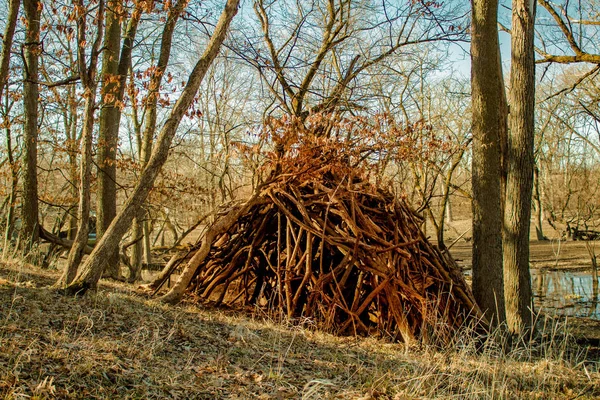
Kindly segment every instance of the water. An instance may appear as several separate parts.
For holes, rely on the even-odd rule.
[[[542,268],[531,270],[534,304],[536,311],[543,311],[547,313],[568,316],[587,317],[600,320],[600,297],[598,285],[594,288],[591,269],[554,270]],[[465,276],[471,276],[471,269],[463,270]]]
[[[600,307],[599,303],[600,297],[598,293],[598,285],[593,284],[592,272],[589,270],[563,270],[531,269],[532,279],[532,287],[534,294],[534,303],[537,310],[568,316],[589,317],[596,319],[600,319]]]

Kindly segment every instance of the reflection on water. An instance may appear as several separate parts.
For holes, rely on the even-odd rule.
[[[600,312],[597,277],[592,277],[592,273],[590,270],[582,271],[574,271],[538,269],[531,270],[532,278],[532,283],[536,310],[544,310],[547,312],[555,312],[561,315],[590,317],[600,319]]]

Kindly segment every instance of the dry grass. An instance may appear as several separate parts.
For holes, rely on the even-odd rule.
[[[275,324],[269,318],[250,317],[223,310],[203,309],[190,305],[164,306],[139,296],[127,285],[104,283],[99,291],[80,298],[65,297],[43,287],[56,280],[57,274],[19,263],[0,264],[0,396],[6,398],[123,398],[278,399],[291,398],[314,399],[373,399],[458,398],[462,399],[497,398],[529,398],[590,399],[600,397],[600,376],[598,360],[592,360],[584,351],[565,339],[562,331],[548,326],[543,342],[509,350],[502,340],[479,342],[465,334],[457,336],[456,347],[446,350],[424,345],[419,348],[408,348],[372,338],[342,338],[315,331],[307,324],[303,327]]]

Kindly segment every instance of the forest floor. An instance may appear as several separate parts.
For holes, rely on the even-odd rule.
[[[175,306],[166,306],[142,296],[131,285],[102,281],[99,289],[80,298],[66,297],[48,288],[58,277],[58,271],[45,270],[17,261],[0,263],[0,398],[83,398],[280,399],[291,398],[314,399],[423,399],[443,398],[478,399],[482,398],[581,399],[600,398],[600,358],[598,352],[576,343],[567,324],[549,319],[539,340],[520,346],[508,346],[504,340],[476,339],[464,332],[458,333],[455,347],[443,349],[432,345],[407,346],[391,343],[379,338],[336,337],[316,330],[307,322],[301,326],[276,322],[257,311],[253,315],[201,307],[188,303]]]

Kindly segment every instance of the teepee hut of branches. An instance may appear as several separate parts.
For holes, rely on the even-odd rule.
[[[185,256],[173,260],[167,272],[175,270],[177,263],[188,262],[182,275],[188,274],[187,292],[199,300],[219,305],[263,307],[291,318],[309,319],[322,329],[341,334],[363,334],[382,333],[405,342],[431,335],[446,336],[472,318],[481,320],[481,314],[461,273],[450,258],[429,242],[420,229],[421,220],[405,201],[369,181],[367,171],[352,164],[357,157],[349,149],[330,145],[331,141],[315,141],[296,148],[277,160],[269,181],[260,187],[249,201],[234,206],[220,215],[204,235],[202,243]]]

